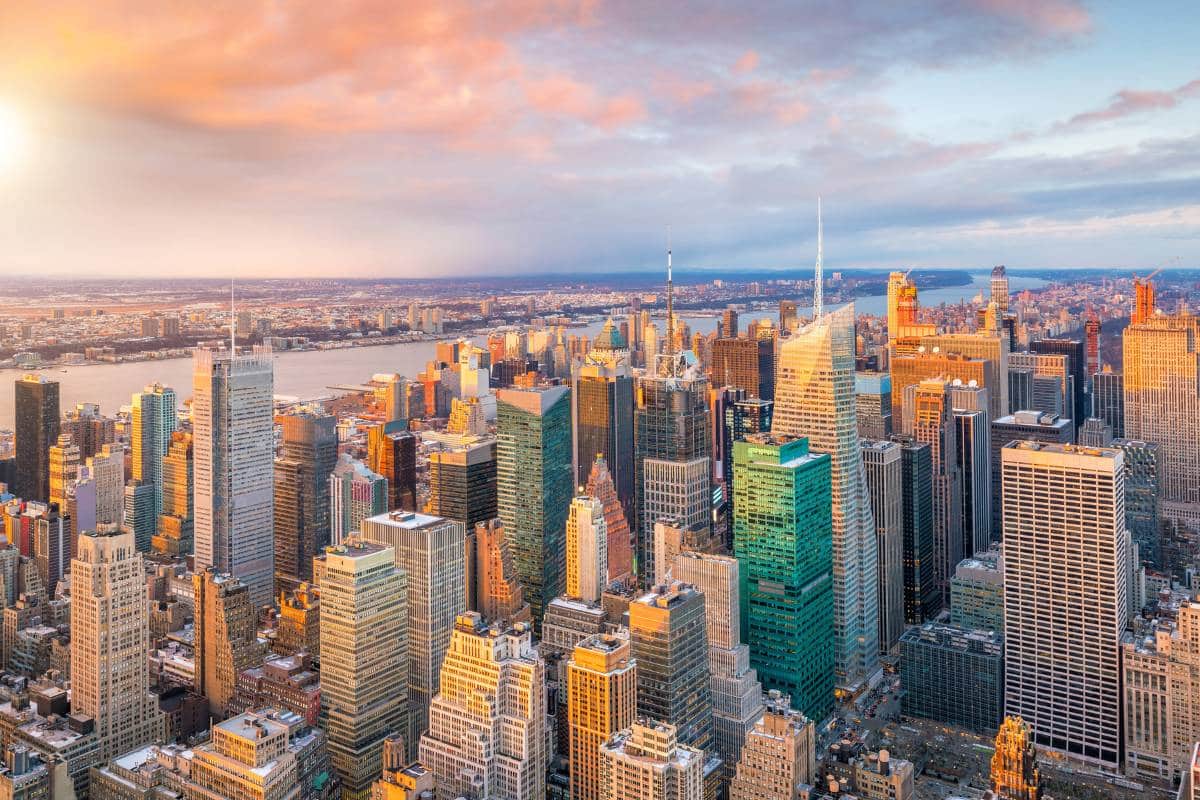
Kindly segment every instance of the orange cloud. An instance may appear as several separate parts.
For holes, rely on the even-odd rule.
[[[733,67],[734,72],[741,74],[752,72],[757,68],[760,58],[758,53],[753,50],[747,50],[735,63]]]

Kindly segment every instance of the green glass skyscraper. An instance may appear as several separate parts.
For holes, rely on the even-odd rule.
[[[835,663],[832,525],[831,498],[831,461],[827,454],[810,453],[807,439],[762,433],[734,443],[734,552],[740,565],[742,637],[751,647],[751,660],[765,689],[778,689],[792,696],[792,705],[813,719],[825,719],[834,703]]]
[[[523,389],[502,389],[497,392],[497,480],[498,510],[513,549],[517,574],[538,629],[546,604],[565,590],[565,528],[573,492],[571,411],[568,387],[559,385]]]

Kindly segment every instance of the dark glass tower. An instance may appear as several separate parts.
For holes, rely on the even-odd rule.
[[[57,441],[60,429],[60,403],[59,384],[36,374],[29,374],[15,382],[15,433],[16,479],[13,489],[16,495],[26,500],[49,502],[49,450]]]
[[[337,462],[336,418],[324,412],[306,409],[281,417],[283,430],[281,458],[275,461],[275,496],[274,523],[275,545],[275,592],[289,591],[303,581],[312,580],[312,558],[330,543],[330,500],[329,479]]]
[[[926,619],[935,616],[942,606],[935,570],[932,491],[932,453],[929,445],[917,442],[910,436],[896,435],[891,439],[902,446],[903,545],[905,623],[920,624]]]
[[[627,518],[632,518],[635,502],[633,456],[634,381],[629,366],[629,352],[618,329],[610,319],[597,337],[592,350],[573,370],[571,395],[574,441],[574,480],[576,487],[586,484],[597,456],[605,456],[613,483]]]

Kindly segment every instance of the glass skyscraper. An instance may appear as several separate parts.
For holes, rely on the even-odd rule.
[[[570,503],[574,494],[571,467],[571,429],[569,388],[565,386],[543,386],[529,389],[502,389],[497,392],[497,474],[498,510],[513,549],[517,574],[539,630],[545,605],[565,590],[565,532]]]
[[[734,443],[734,552],[739,562],[742,600],[742,639],[751,646],[751,661],[766,689],[778,689],[792,696],[794,706],[813,719],[822,719],[831,711],[834,698],[834,644],[833,559],[831,501],[831,460],[829,455],[810,453],[807,439],[759,434]]]
[[[157,532],[157,521],[163,510],[163,458],[168,452],[172,434],[177,428],[177,398],[174,389],[158,383],[146,386],[143,391],[132,396],[131,418],[132,426],[130,441],[132,453],[132,477],[134,481],[144,481],[152,487],[152,518],[149,529],[145,533],[145,540],[148,548],[150,538]]]
[[[854,306],[850,304],[818,318],[784,342],[781,348],[772,432],[809,439],[811,450],[831,456],[832,494],[834,631],[836,649],[835,669],[841,686],[856,687],[878,670],[878,605],[877,582],[878,557],[875,528],[869,503],[858,435],[855,389],[855,349]]]

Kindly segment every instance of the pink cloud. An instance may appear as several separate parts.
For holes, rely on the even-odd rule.
[[[1200,96],[1200,79],[1196,79],[1173,90],[1164,91],[1123,89],[1115,93],[1106,107],[1078,114],[1070,118],[1062,127],[1076,127],[1114,120],[1133,115],[1174,108],[1184,101],[1196,96]]]
[[[995,15],[1011,18],[1028,26],[1039,33],[1053,35],[1076,35],[1089,32],[1092,27],[1092,17],[1083,5],[1075,0],[973,0],[982,10]]]
[[[748,50],[734,63],[733,70],[735,73],[744,74],[754,71],[758,66],[760,59],[759,54],[753,50]]]

